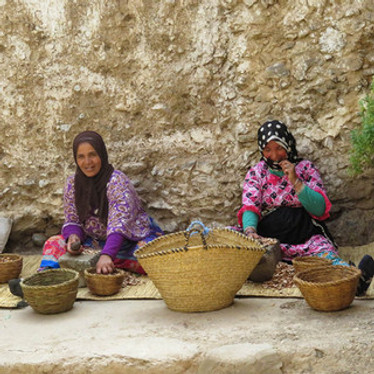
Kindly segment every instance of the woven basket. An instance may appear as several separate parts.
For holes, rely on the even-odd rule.
[[[79,273],[70,269],[50,269],[33,275],[21,281],[21,286],[24,294],[24,298],[35,311],[42,314],[52,314],[64,312],[69,310],[72,308],[75,301],[78,290],[78,283]]]
[[[85,269],[84,274],[85,279],[88,287],[91,293],[100,296],[109,296],[118,293],[122,286],[125,276],[124,270],[119,269],[115,269],[115,272],[110,274],[96,274],[96,268],[92,267],[92,268]]]
[[[298,257],[292,260],[292,263],[295,269],[296,273],[304,271],[314,267],[326,266],[332,264],[332,261],[325,258],[310,256],[306,257]]]
[[[352,302],[355,296],[356,291],[361,272],[360,270],[354,267],[340,266],[323,266],[309,269],[299,273],[294,276],[294,280],[306,301],[312,308],[321,311],[337,311],[347,308]]]
[[[23,262],[23,257],[19,255],[15,254],[0,254],[0,283],[5,283],[12,279],[18,278],[22,270]]]
[[[242,286],[266,250],[260,243],[232,230],[227,229],[199,230],[190,230],[191,226],[187,231],[183,231],[159,237],[136,251],[137,258],[160,293],[168,307],[172,310],[186,312],[200,312],[216,310],[226,307],[232,304],[236,293]]]

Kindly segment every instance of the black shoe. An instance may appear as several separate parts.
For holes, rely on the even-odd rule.
[[[362,273],[361,277],[360,277],[358,286],[356,292],[356,296],[364,296],[366,292],[370,285],[374,275],[374,259],[369,255],[365,255],[361,260],[358,266],[358,269],[360,269]]]
[[[20,283],[23,280],[19,278],[15,279],[12,279],[8,281],[9,289],[12,294],[19,297],[23,298],[23,292]]]
[[[18,302],[16,307],[17,309],[21,309],[27,307],[29,305],[26,301],[22,300]]]

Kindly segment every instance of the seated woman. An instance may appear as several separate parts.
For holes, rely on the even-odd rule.
[[[312,162],[298,158],[295,139],[284,124],[278,121],[267,121],[258,129],[258,143],[261,154],[261,160],[249,170],[245,178],[242,197],[242,207],[238,213],[239,227],[246,235],[254,238],[267,237],[279,239],[283,260],[289,261],[298,256],[314,256],[323,257],[332,260],[333,265],[350,266],[339,257],[336,245],[324,222],[328,218],[331,205],[326,193],[320,174]],[[366,254],[359,264],[362,275],[356,295],[364,295],[374,275],[374,259]]]
[[[162,231],[143,209],[139,198],[130,180],[126,175],[109,164],[107,150],[102,137],[94,131],[85,131],[76,136],[73,143],[73,153],[75,162],[77,166],[75,174],[67,178],[64,193],[64,207],[65,221],[62,228],[62,235],[54,236],[46,241],[43,250],[43,256],[39,270],[59,267],[58,258],[67,252],[74,255],[79,255],[87,247],[101,250],[99,259],[96,266],[97,273],[112,273],[116,267],[138,273],[146,274],[135,258],[134,253],[139,247],[162,235]]]

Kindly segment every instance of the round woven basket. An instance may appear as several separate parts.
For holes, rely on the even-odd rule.
[[[19,255],[15,254],[0,254],[0,283],[5,283],[12,279],[18,278],[22,270],[23,262],[23,257]]]
[[[52,314],[65,312],[71,309],[75,301],[78,290],[79,277],[79,273],[71,269],[50,269],[33,275],[21,281],[21,285],[25,299],[32,308],[37,312],[43,314]]]
[[[139,249],[136,253],[137,258],[160,293],[168,307],[172,310],[184,312],[203,312],[217,310],[231,305],[237,292],[242,286],[266,250],[260,243],[241,234],[228,229],[213,229],[206,236],[194,235],[189,237],[186,245],[186,232],[179,232],[159,237]]]
[[[115,269],[114,273],[108,274],[96,274],[96,268],[92,267],[92,268],[85,269],[84,274],[87,285],[91,293],[100,296],[108,296],[113,295],[119,292],[122,286],[125,276],[124,270],[119,269]]]
[[[314,267],[326,266],[332,264],[332,261],[325,258],[310,256],[306,256],[308,257],[298,257],[292,260],[292,263],[295,269],[296,273],[304,271]]]
[[[313,268],[297,273],[294,277],[295,282],[309,306],[320,311],[337,311],[347,308],[352,302],[355,296],[356,291],[361,272],[360,270],[354,267],[340,266],[323,266]]]

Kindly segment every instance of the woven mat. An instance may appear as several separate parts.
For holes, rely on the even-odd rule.
[[[87,287],[81,288],[78,289],[77,299],[86,300],[113,300],[136,299],[161,299],[161,296],[151,280],[145,276],[141,276],[139,279],[139,283],[133,286],[128,286],[120,290],[120,292],[113,296],[101,297],[91,294]],[[10,293],[9,289],[7,284],[0,284],[0,308],[16,308],[19,301],[22,299]],[[23,262],[23,269],[21,275],[24,278],[34,274],[38,268],[40,264],[42,256],[40,255],[25,255]]]
[[[101,297],[91,294],[87,287],[78,289],[77,299],[84,300],[114,300],[137,299],[161,299],[161,296],[151,280],[145,276],[140,276],[138,284],[121,289],[121,291],[115,295],[106,297]],[[268,297],[303,298],[297,287],[288,288],[284,288],[280,290],[271,288],[264,288],[261,283],[246,282],[236,295],[238,297],[247,297],[251,296]],[[348,261],[351,260],[357,265],[362,256],[367,253],[374,257],[374,242],[367,245],[359,247],[341,247],[339,250],[341,257]],[[21,299],[19,297],[12,295],[9,291],[7,284],[0,284],[0,308],[16,308],[18,303]],[[41,255],[28,255],[24,257],[23,269],[21,275],[24,278],[31,275],[36,272],[41,260]],[[374,299],[374,282],[372,282],[366,296],[360,299]]]

